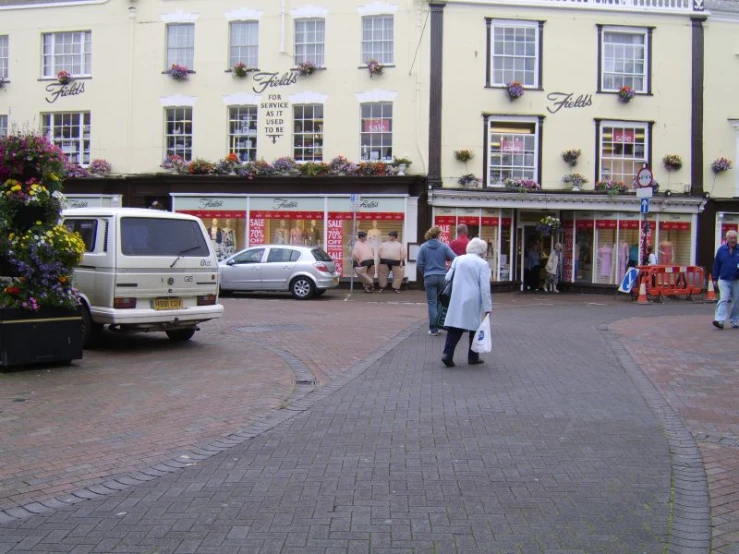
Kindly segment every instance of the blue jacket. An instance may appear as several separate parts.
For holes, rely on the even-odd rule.
[[[456,256],[448,245],[439,241],[438,239],[430,239],[421,245],[417,257],[417,267],[424,277],[431,275],[447,275],[446,261],[452,261]]]
[[[735,247],[732,254],[727,244],[723,244],[717,251],[713,267],[712,277],[715,281],[719,279],[726,280],[734,280],[739,279],[739,246]]]

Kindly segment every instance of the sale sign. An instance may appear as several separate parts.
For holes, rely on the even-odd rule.
[[[391,132],[390,119],[366,119],[363,121],[364,125],[364,132],[369,133],[387,133]]]
[[[613,142],[618,143],[635,143],[635,133],[633,129],[614,129],[613,134]]]
[[[342,220],[332,219],[328,219],[327,236],[327,252],[334,261],[336,265],[336,269],[340,276],[343,275],[343,225]]]
[[[259,245],[266,244],[265,237],[265,220],[260,218],[253,218],[249,220],[249,238],[248,242],[249,246]]]

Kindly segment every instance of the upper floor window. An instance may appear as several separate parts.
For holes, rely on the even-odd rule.
[[[489,22],[490,34],[490,55],[489,86],[503,86],[512,81],[517,81],[526,87],[540,87],[540,54],[541,28],[538,22],[518,21],[492,20]]]
[[[599,180],[608,180],[620,181],[630,187],[636,175],[648,160],[650,133],[649,124],[639,123],[609,122],[600,122],[599,167]]]
[[[6,115],[0,115],[0,137],[2,137],[7,136],[8,132],[8,116]]]
[[[230,67],[234,67],[239,62],[243,63],[249,68],[258,68],[258,33],[259,29],[258,22],[254,21],[230,22]]]
[[[294,142],[293,147],[295,161],[321,161],[323,158],[323,106],[319,104],[313,105],[296,105],[293,107],[294,113]]]
[[[165,140],[165,150],[167,156],[178,155],[188,162],[192,160],[192,142],[193,138],[192,117],[192,108],[188,107],[174,107],[166,109]]]
[[[88,167],[90,160],[90,125],[91,117],[89,112],[71,112],[67,113],[50,113],[42,114],[42,133],[54,144],[60,148],[70,163]]]
[[[393,158],[392,148],[393,106],[391,101],[361,104],[361,129],[360,133],[361,155],[361,161],[383,161],[390,162]]]
[[[174,64],[181,65],[193,70],[194,58],[194,24],[181,24],[169,24],[167,27],[167,69]]]
[[[367,16],[362,18],[362,58],[361,63],[366,63],[369,59],[374,59],[382,64],[389,65],[394,64],[394,19],[392,15],[383,15],[381,16]]]
[[[324,52],[325,50],[325,19],[302,19],[295,21],[295,63],[311,62],[318,67],[325,67],[325,62]]]
[[[6,35],[0,35],[0,79],[7,79],[9,74],[9,37]]]
[[[229,108],[229,152],[237,155],[242,162],[255,161],[257,152],[257,106],[236,106]]]
[[[91,31],[52,33],[43,34],[43,77],[56,77],[58,72],[64,70],[75,76],[86,76],[91,74]]]
[[[599,63],[601,67],[599,85],[601,91],[617,91],[624,86],[630,86],[636,93],[649,93],[649,58],[650,30],[641,28],[599,27],[601,59]]]
[[[507,178],[537,180],[538,172],[538,140],[539,126],[537,120],[526,121],[497,118],[487,122],[488,144],[488,185],[502,185]]]

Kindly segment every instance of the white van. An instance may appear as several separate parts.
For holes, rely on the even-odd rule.
[[[144,209],[99,207],[63,210],[63,225],[82,236],[86,249],[82,262],[74,271],[74,282],[81,294],[83,305],[83,334],[85,347],[93,346],[105,324],[113,331],[164,331],[172,341],[187,341],[194,335],[198,323],[222,317],[223,306],[218,303],[218,261],[201,220],[190,215]]]

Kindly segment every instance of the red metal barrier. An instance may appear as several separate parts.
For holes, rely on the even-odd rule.
[[[691,300],[693,295],[702,293],[705,281],[705,276],[703,268],[698,266],[666,266],[656,265],[654,266],[637,266],[639,272],[634,290],[638,291],[639,285],[644,281],[648,296],[663,299],[670,296],[684,296]]]

